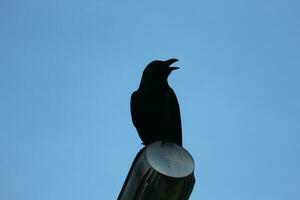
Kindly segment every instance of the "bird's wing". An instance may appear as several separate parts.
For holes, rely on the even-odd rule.
[[[171,123],[174,125],[172,126],[174,129],[173,131],[176,135],[176,139],[177,143],[182,145],[182,131],[181,120],[179,104],[175,93],[172,89],[171,87],[170,89],[170,103],[169,101],[170,107],[170,111]]]
[[[139,126],[138,125],[139,117],[138,115],[139,111],[139,105],[137,91],[136,91],[134,92],[133,92],[131,96],[131,100],[130,104],[131,112],[132,121],[135,127]]]

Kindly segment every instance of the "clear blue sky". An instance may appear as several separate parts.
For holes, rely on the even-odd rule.
[[[90,0],[81,1],[17,0],[1,0],[0,6],[0,199],[5,200],[111,200],[116,199],[135,154],[142,146],[131,120],[129,106],[130,94],[138,87],[142,71],[147,63],[154,59],[178,58],[181,69],[172,74],[169,80],[179,99],[182,114],[184,147],[193,155],[196,165],[196,184],[190,200],[300,200],[300,170],[300,89],[300,3],[296,0],[242,0],[178,1],[138,0],[134,1]]]

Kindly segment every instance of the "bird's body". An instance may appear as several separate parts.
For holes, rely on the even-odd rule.
[[[154,61],[149,64],[144,71],[139,89],[132,94],[131,99],[131,113],[133,122],[143,143],[146,145],[159,140],[163,140],[170,141],[182,146],[182,136],[180,112],[177,98],[172,88],[168,85],[167,78],[171,71],[178,68],[176,67],[169,67],[169,65],[178,60],[176,59],[171,59],[167,61]]]

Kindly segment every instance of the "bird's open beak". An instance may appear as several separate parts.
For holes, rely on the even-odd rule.
[[[171,71],[179,69],[179,67],[169,67],[170,72]]]
[[[176,67],[170,66],[171,65],[179,60],[174,58],[172,59],[166,60],[165,62],[167,65],[168,67],[169,65],[169,69],[171,71],[179,69],[179,67]]]
[[[179,60],[174,58],[172,59],[167,60],[164,62],[168,65],[166,66],[169,66],[174,63],[178,61]]]

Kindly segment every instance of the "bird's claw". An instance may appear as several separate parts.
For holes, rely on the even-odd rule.
[[[167,143],[171,143],[172,141],[168,139],[165,139],[161,140],[161,145],[163,145]]]

